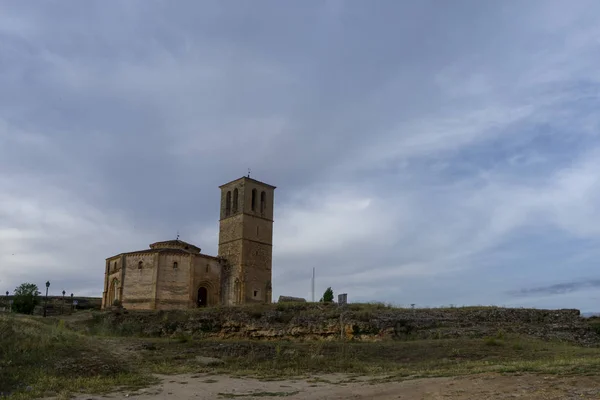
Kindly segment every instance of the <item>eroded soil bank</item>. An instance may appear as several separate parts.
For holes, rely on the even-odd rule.
[[[366,304],[350,304],[344,308],[333,305],[301,303],[281,304],[200,309],[196,310],[146,311],[121,310],[95,313],[91,319],[70,324],[70,328],[92,334],[106,334],[122,336],[155,337],[177,337],[225,339],[329,341],[344,340],[369,342],[387,340],[415,340],[493,337],[504,334],[519,335],[546,340],[559,340],[586,346],[597,346],[600,342],[600,327],[595,328],[588,320],[581,318],[578,310],[554,310],[516,309],[493,307],[469,307],[438,309],[419,309],[413,310]]]

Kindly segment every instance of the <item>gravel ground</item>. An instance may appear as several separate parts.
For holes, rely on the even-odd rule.
[[[515,376],[491,375],[483,375],[453,378],[433,378],[409,380],[398,382],[373,383],[368,377],[351,378],[341,375],[328,375],[299,380],[263,381],[252,379],[242,379],[225,376],[200,374],[193,375],[160,376],[164,381],[157,386],[133,392],[125,392],[99,396],[77,396],[78,400],[122,399],[133,397],[138,400],[171,399],[197,399],[202,400],[236,398],[248,400],[282,398],[293,400],[303,399],[310,400],[325,399],[329,400],[366,399],[382,400],[393,399],[483,399],[487,400],[504,399],[600,399],[600,376],[571,377],[527,375]]]

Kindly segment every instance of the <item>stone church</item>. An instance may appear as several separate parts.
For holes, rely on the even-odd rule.
[[[169,240],[150,244],[148,249],[119,254],[106,259],[102,308],[110,307],[118,299],[125,308],[151,310],[191,308],[219,305],[233,305],[249,303],[270,303],[272,295],[272,253],[274,186],[252,179],[248,175],[218,187],[221,191],[220,224],[218,253],[217,257],[203,254],[198,246],[179,240]]]

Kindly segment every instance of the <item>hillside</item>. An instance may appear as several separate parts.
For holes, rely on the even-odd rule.
[[[100,391],[117,386],[137,386],[153,382],[148,376],[133,370],[116,355],[107,351],[100,343],[93,338],[82,336],[65,328],[64,322],[14,314],[0,314],[0,388],[0,397],[16,391],[15,398],[37,398],[47,395],[51,395],[80,390]]]
[[[231,375],[259,379],[311,379],[317,384],[333,373],[350,383],[359,378],[380,384],[418,378],[453,377],[487,374],[521,374],[525,387],[533,388],[543,384],[543,380],[526,378],[530,374],[579,376],[600,374],[600,322],[597,318],[583,319],[577,310],[538,310],[479,307],[407,310],[368,304],[353,304],[342,310],[335,305],[309,304],[278,304],[266,306],[204,309],[162,312],[105,311],[81,311],[73,314],[46,318],[0,313],[0,392],[9,393],[13,399],[29,399],[52,396],[64,399],[78,393],[102,393],[120,388],[132,392],[161,378],[175,382],[164,375],[190,374],[184,379],[196,382],[196,390],[202,393],[207,382],[217,382],[205,374],[226,381]],[[573,392],[573,384],[565,381],[552,387],[560,394],[560,384]],[[308,384],[298,396],[305,396],[312,386]],[[225,397],[236,394],[229,389]]]
[[[80,324],[73,324],[73,328],[88,332],[106,332],[114,334],[150,337],[163,337],[184,336],[200,338],[271,340],[337,340],[341,339],[355,341],[416,340],[494,337],[500,335],[517,335],[546,340],[560,340],[587,346],[594,346],[600,343],[599,333],[580,314],[578,310],[555,310],[517,309],[490,307],[474,307],[427,309],[410,309],[394,308],[376,304],[350,304],[345,309],[332,304],[290,303],[281,303],[267,306],[250,306],[230,308],[214,308],[180,311],[131,311],[94,313],[92,319]]]

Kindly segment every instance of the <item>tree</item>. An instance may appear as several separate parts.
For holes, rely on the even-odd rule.
[[[328,303],[333,302],[334,296],[333,289],[332,291],[331,287],[328,287],[324,293],[323,297],[321,298],[320,302],[323,302]]]
[[[30,283],[24,283],[17,287],[14,292],[13,303],[12,308],[14,312],[25,314],[33,314],[35,306],[39,304],[39,291],[37,285]]]

